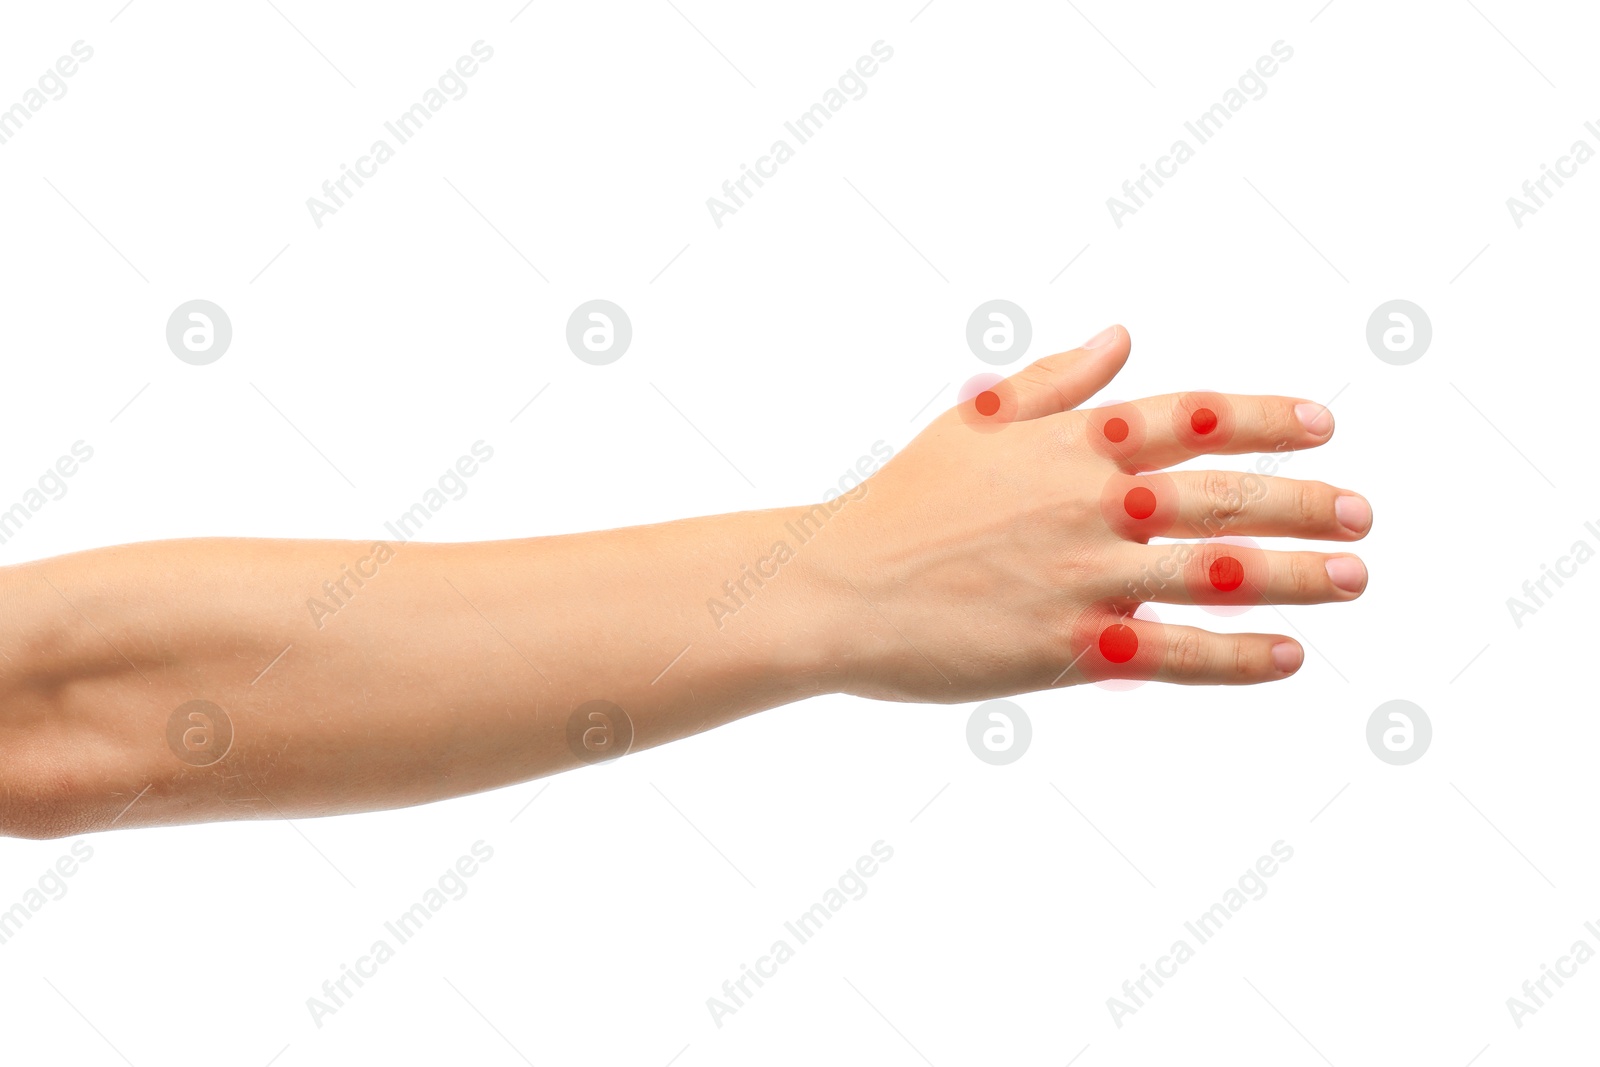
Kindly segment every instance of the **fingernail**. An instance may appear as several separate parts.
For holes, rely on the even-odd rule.
[[[1365,566],[1357,557],[1342,556],[1327,559],[1326,569],[1332,583],[1341,590],[1349,592],[1360,592],[1365,586],[1367,579],[1367,572]]]
[[[1091,350],[1099,348],[1111,343],[1117,337],[1117,326],[1111,326],[1100,332],[1081,346],[1084,350]]]
[[[1284,641],[1274,645],[1271,650],[1271,657],[1276,668],[1281,672],[1289,674],[1297,670],[1303,662],[1303,650],[1294,642]]]
[[[1336,499],[1335,506],[1336,517],[1343,526],[1355,533],[1363,533],[1370,528],[1373,517],[1371,507],[1365,499],[1354,495],[1341,495]]]
[[[1325,436],[1331,432],[1333,427],[1333,419],[1330,411],[1322,405],[1311,403],[1302,403],[1295,406],[1295,414],[1307,431],[1316,436]]]

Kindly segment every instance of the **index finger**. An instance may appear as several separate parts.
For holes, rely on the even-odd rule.
[[[1300,450],[1318,446],[1330,440],[1334,427],[1332,414],[1323,404],[1289,397],[1229,395],[1204,391],[1170,394],[1083,411],[1086,437],[1093,448],[1131,472],[1164,468],[1203,454],[1238,454]]]

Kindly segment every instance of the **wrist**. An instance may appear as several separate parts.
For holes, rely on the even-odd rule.
[[[849,689],[855,651],[847,634],[859,603],[838,565],[840,536],[836,524],[843,497],[829,502],[730,515],[737,528],[737,555],[718,559],[718,576],[706,602],[706,617],[717,641],[742,649],[753,679],[776,704]]]

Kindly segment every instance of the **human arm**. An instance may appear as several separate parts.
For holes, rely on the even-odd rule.
[[[1223,635],[1129,618],[1140,601],[1312,603],[1353,599],[1365,585],[1365,571],[1351,555],[1225,549],[1240,571],[1231,590],[1205,584],[1224,550],[1205,543],[1175,563],[1175,549],[1145,543],[1155,524],[1170,537],[1228,534],[1357,540],[1371,523],[1365,500],[1319,483],[1199,472],[1146,473],[1208,451],[1274,454],[1325,443],[1333,427],[1322,407],[1286,398],[1174,394],[1112,409],[1073,410],[1109,382],[1129,355],[1127,332],[1115,327],[1096,346],[1051,356],[945,413],[861,487],[825,503],[573,535],[463,544],[388,542],[385,560],[372,542],[199,539],[104,548],[7,568],[0,576],[0,707],[0,830],[19,836],[53,837],[117,826],[333,814],[418,804],[555,773],[607,753],[582,741],[591,728],[631,734],[631,750],[665,743],[764,709],[832,691],[903,701],[960,702],[1117,676],[1241,685],[1287,678],[1302,662],[1299,644],[1275,634]],[[1156,510],[1134,520],[1125,487],[1150,488]],[[1113,416],[1127,424],[1120,440],[1106,430]]]

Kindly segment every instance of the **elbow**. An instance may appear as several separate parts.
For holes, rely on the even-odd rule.
[[[13,652],[0,675],[0,839],[53,840],[107,828],[105,809],[112,804],[125,776],[115,773],[129,751],[125,726],[131,719],[125,695],[127,682],[85,636],[46,601],[0,625],[0,640]],[[21,586],[21,591],[5,588],[6,570],[0,570],[0,594],[23,595],[34,591],[33,585]],[[121,806],[109,807],[114,816]]]
[[[76,779],[71,774],[51,773],[39,759],[23,757],[0,760],[0,837],[40,841],[53,840],[80,834],[96,828],[87,814],[86,798]]]

